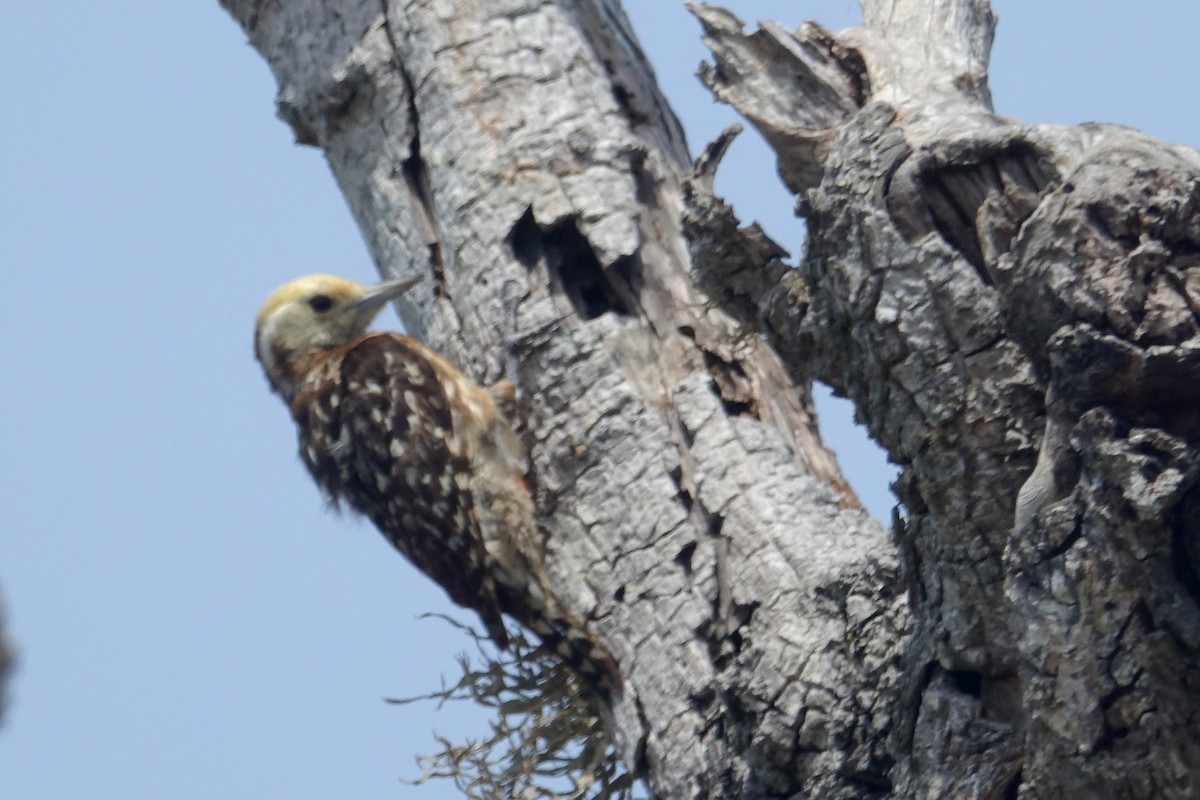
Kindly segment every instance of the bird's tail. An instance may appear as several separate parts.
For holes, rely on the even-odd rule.
[[[546,613],[536,618],[530,627],[542,639],[542,645],[564,659],[582,679],[607,699],[611,699],[621,692],[623,683],[617,663],[610,653],[583,624],[576,619],[554,597],[552,604],[557,607],[555,614]]]
[[[622,682],[617,663],[608,651],[558,597],[552,588],[543,563],[532,498],[524,481],[524,465],[517,440],[509,427],[498,422],[480,442],[480,455],[471,478],[471,494],[480,535],[488,560],[488,572],[498,609],[532,630],[546,648],[563,659],[588,683],[604,696],[610,698],[621,691]]]
[[[621,693],[623,682],[616,660],[591,632],[559,599],[550,589],[544,573],[507,599],[517,601],[506,604],[509,612],[539,637],[543,646],[561,658],[588,684],[606,699],[611,699]],[[496,587],[505,594],[503,584]]]

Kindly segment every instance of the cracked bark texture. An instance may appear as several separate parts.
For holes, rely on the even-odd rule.
[[[810,234],[800,269],[784,269],[753,228],[735,242],[736,221],[700,171],[688,188],[687,222],[700,283],[729,314],[763,331],[793,375],[823,379],[855,402],[859,415],[902,470],[896,489],[903,507],[893,527],[914,616],[891,743],[895,797],[1064,798],[1192,798],[1200,796],[1200,614],[1200,491],[1196,490],[1200,373],[1200,155],[1113,125],[1062,127],[1026,124],[994,114],[986,81],[995,18],[985,0],[863,0],[864,25],[835,34],[811,22],[793,31],[771,24],[746,34],[740,21],[715,6],[695,7],[714,58],[701,77],[718,98],[735,106],[768,139]]]
[[[531,454],[531,475],[556,587],[618,658],[626,687],[607,715],[623,758],[664,798],[821,796],[851,798],[888,789],[889,746],[909,615],[893,544],[861,508],[816,435],[806,379],[789,371],[774,350],[697,287],[681,219],[691,166],[685,143],[616,0],[371,0],[221,0],[271,67],[279,85],[277,108],[300,142],[322,148],[382,274],[424,271],[429,277],[399,309],[409,330],[442,350],[481,383],[514,376]]]

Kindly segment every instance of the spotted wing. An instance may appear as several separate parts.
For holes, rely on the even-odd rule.
[[[329,395],[310,405],[325,409],[330,418],[324,438],[327,457],[309,462],[322,488],[370,518],[399,551],[444,589],[455,603],[478,611],[493,639],[502,646],[507,642],[483,548],[473,518],[467,454],[459,451],[451,407],[436,370],[413,340],[398,334],[370,334],[347,346],[338,363],[338,374],[326,389]]]

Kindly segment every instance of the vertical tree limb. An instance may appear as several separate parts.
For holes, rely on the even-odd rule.
[[[696,288],[680,220],[690,166],[682,135],[617,4],[611,0],[489,3],[223,0],[271,66],[280,85],[278,108],[301,142],[322,147],[382,272],[426,269],[431,277],[402,311],[408,328],[445,351],[478,381],[500,378],[514,353],[552,575],[576,610],[589,619],[621,663],[627,691],[610,713],[620,750],[661,797],[774,796],[810,791],[825,797],[855,797],[887,787],[895,657],[908,629],[906,603],[896,584],[893,549],[860,507],[817,437],[805,379],[788,374],[778,355]]]

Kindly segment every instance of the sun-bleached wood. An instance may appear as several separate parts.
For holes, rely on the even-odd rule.
[[[497,0],[491,2],[318,0],[222,0],[278,78],[278,112],[302,143],[322,148],[380,269],[385,274],[427,273],[401,310],[408,327],[483,384],[511,374],[520,387],[538,509],[548,536],[550,571],[561,594],[596,630],[620,663],[626,691],[610,711],[614,735],[627,761],[660,797],[768,797],[810,792],[826,797],[857,797],[887,783],[887,740],[908,619],[893,544],[861,508],[816,435],[806,379],[791,375],[775,352],[696,286],[681,219],[692,170],[683,137],[616,2]]]
[[[766,136],[810,230],[799,269],[710,192],[721,141],[693,169],[680,132],[617,5],[610,1],[225,2],[279,79],[279,112],[301,142],[322,147],[382,272],[430,275],[404,312],[408,326],[484,383],[512,372],[521,386],[537,494],[557,586],[617,655],[629,689],[610,716],[621,750],[658,797],[1196,797],[1200,543],[1196,401],[1199,354],[1200,156],[1116,126],[1033,126],[993,114],[986,79],[995,19],[984,0],[863,0],[864,25],[836,34],[810,22],[793,31],[770,23],[753,33],[716,6],[695,6],[714,59],[701,78]],[[805,388],[816,377],[845,394],[902,471],[896,488],[903,505],[889,541],[862,513],[815,434]]]

